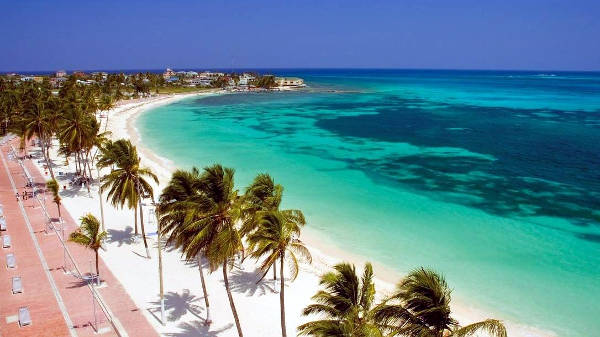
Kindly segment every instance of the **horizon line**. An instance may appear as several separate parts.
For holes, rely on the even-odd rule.
[[[473,68],[422,68],[418,67],[412,68],[378,67],[206,67],[191,66],[187,67],[174,67],[152,68],[91,68],[87,69],[79,68],[59,68],[51,70],[0,70],[0,74],[4,75],[11,73],[38,73],[42,74],[51,73],[61,70],[73,72],[75,71],[92,72],[98,71],[113,72],[126,72],[130,71],[134,72],[143,70],[148,71],[161,71],[169,68],[177,70],[198,70],[202,69],[207,70],[215,70],[235,72],[237,70],[404,70],[408,71],[412,70],[417,71],[484,71],[492,72],[495,71],[518,72],[568,72],[591,73],[600,73],[600,69],[596,70],[557,69],[521,69],[499,68],[495,69]]]

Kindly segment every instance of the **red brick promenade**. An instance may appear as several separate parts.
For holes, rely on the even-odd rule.
[[[118,336],[119,332],[125,336],[154,336],[158,335],[115,277],[104,263],[100,260],[100,272],[103,286],[95,288],[112,316],[115,323],[111,324],[97,303],[93,306],[92,293],[86,281],[76,277],[72,262],[66,262],[66,270],[71,273],[65,273],[64,252],[58,236],[47,226],[48,222],[42,208],[36,199],[32,198],[17,201],[14,187],[21,194],[26,188],[26,180],[21,167],[16,159],[9,156],[10,150],[9,144],[1,144],[0,149],[0,200],[7,225],[7,231],[0,232],[1,236],[10,235],[12,243],[11,248],[0,248],[0,336]],[[93,256],[89,251],[69,242],[67,246],[82,273],[87,273]],[[23,160],[32,177],[35,185],[42,189],[47,179],[40,174],[30,160]],[[20,307],[28,307],[31,315],[32,325],[20,327],[17,315]],[[76,227],[76,223],[63,207],[60,212],[65,222],[65,230],[67,237]],[[45,203],[51,218],[58,218],[58,213],[51,197],[47,194]],[[23,293],[12,294],[12,279],[16,276],[22,277]],[[16,268],[7,268],[6,257],[10,252],[16,256]],[[98,323],[94,319],[94,306]]]

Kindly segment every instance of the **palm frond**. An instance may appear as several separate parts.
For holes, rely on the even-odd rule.
[[[457,329],[451,332],[450,336],[455,337],[464,337],[471,336],[480,331],[485,331],[488,335],[496,337],[507,337],[506,329],[504,325],[501,321],[493,319],[486,319],[486,320],[468,325]]]

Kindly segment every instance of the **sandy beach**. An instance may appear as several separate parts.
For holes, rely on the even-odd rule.
[[[159,333],[165,336],[237,336],[222,279],[221,273],[207,274],[207,285],[211,309],[210,314],[213,323],[209,328],[203,325],[206,313],[197,264],[183,261],[179,252],[167,247],[163,253],[164,288],[167,320],[163,326],[160,319],[158,264],[156,244],[156,223],[151,205],[145,205],[144,216],[151,258],[147,260],[142,239],[133,235],[134,214],[132,210],[114,208],[104,202],[104,221],[109,237],[100,255],[146,317]],[[242,264],[231,270],[230,280],[236,305],[245,336],[276,336],[280,334],[279,308],[279,296],[270,273],[263,282],[256,284],[258,277],[256,260],[248,259]],[[286,306],[288,334],[295,335],[296,327],[306,320],[301,314],[302,309],[310,303],[310,297],[317,291],[319,276],[337,262],[348,261],[357,264],[357,269],[361,269],[365,259],[332,246],[316,232],[310,230],[310,223],[301,237],[308,245],[313,257],[312,265],[302,264],[298,278],[293,282],[286,281]],[[157,198],[175,168],[174,163],[144,147],[143,142],[135,127],[135,120],[143,111],[195,95],[215,95],[219,92],[151,97],[133,102],[124,102],[107,113],[108,117],[107,129],[112,132],[111,139],[127,138],[137,145],[144,166],[150,167],[157,175],[160,181],[154,192]],[[76,219],[89,212],[100,218],[100,203],[97,184],[93,184],[91,194],[84,188],[70,188],[62,192],[63,204]],[[394,284],[402,276],[390,269],[375,263],[376,287],[380,298],[394,289]],[[453,308],[455,315],[461,322],[468,323],[490,317],[503,318],[483,313],[476,308],[455,298]],[[505,321],[510,336],[552,336],[549,332]],[[52,156],[58,166],[54,172],[72,172],[76,169],[72,160],[66,168],[64,158],[57,159],[55,145]],[[68,185],[66,178],[57,175],[60,185]],[[98,171],[92,173],[96,179]]]

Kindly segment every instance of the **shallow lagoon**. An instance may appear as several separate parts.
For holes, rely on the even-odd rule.
[[[235,168],[238,186],[243,189],[257,172],[268,172],[285,187],[284,206],[303,209],[311,227],[342,248],[352,247],[352,251],[404,272],[421,265],[433,267],[445,274],[456,295],[502,318],[557,331],[560,336],[588,336],[599,331],[600,299],[600,168],[600,74],[570,73],[544,74],[521,72],[399,71],[367,71],[323,70],[286,72],[304,78],[311,87],[305,91],[259,94],[237,94],[188,99],[155,109],[141,116],[137,122],[144,144],[182,167],[203,166],[218,162]]]

